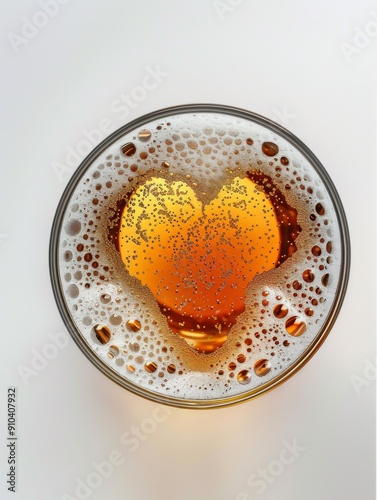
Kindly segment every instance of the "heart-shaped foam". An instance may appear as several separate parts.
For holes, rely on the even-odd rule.
[[[163,178],[152,178],[137,188],[129,199],[122,212],[119,234],[119,248],[122,259],[129,273],[149,288],[155,297],[173,332],[177,333],[193,347],[202,352],[213,352],[226,341],[228,332],[244,308],[246,288],[256,275],[278,266],[281,244],[279,224],[272,201],[261,188],[248,177],[243,179],[236,177],[231,184],[223,186],[214,199],[204,206],[190,186],[181,181],[169,181]]]

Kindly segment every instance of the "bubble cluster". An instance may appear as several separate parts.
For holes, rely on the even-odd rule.
[[[266,128],[245,119],[216,113],[186,113],[147,123],[118,139],[96,158],[84,173],[67,206],[60,234],[59,262],[61,281],[68,309],[80,333],[104,364],[132,383],[147,390],[175,398],[204,400],[232,396],[255,389],[276,377],[300,357],[317,336],[325,323],[335,296],[340,267],[340,236],[335,210],[321,178],[304,156],[286,140]]]

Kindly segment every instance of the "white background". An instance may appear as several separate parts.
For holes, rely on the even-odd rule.
[[[77,485],[95,471],[93,462],[105,461],[113,450],[118,450],[124,462],[85,497],[94,499],[167,500],[291,500],[374,499],[375,387],[375,287],[375,150],[377,5],[370,1],[335,0],[329,1],[290,0],[265,2],[254,0],[193,0],[189,2],[169,0],[136,2],[126,1],[76,0],[60,6],[55,16],[20,43],[27,22],[42,9],[36,0],[20,0],[1,4],[2,62],[2,155],[0,186],[1,337],[1,473],[0,498],[31,500],[84,498],[86,492],[76,492]],[[75,149],[84,138],[83,131],[97,128],[104,117],[110,120],[114,129],[146,113],[168,106],[195,102],[208,102],[238,106],[265,115],[287,127],[310,147],[328,170],[345,205],[352,241],[352,267],[348,292],[341,313],[328,339],[311,361],[294,377],[278,389],[256,400],[223,410],[197,411],[173,409],[166,420],[157,424],[133,452],[120,438],[135,425],[148,430],[157,405],[129,393],[110,381],[91,365],[72,341],[41,369],[21,378],[19,370],[31,369],[36,357],[51,340],[49,335],[65,331],[52,295],[48,267],[49,234],[56,206],[70,175],[67,171],[60,180],[53,169],[54,162],[66,163],[67,147]],[[18,386],[18,432],[17,494],[8,494],[6,483],[6,395],[8,386]],[[148,66],[167,73],[157,87],[126,112],[114,112],[114,101],[141,85]],[[295,439],[301,450],[291,464],[279,465],[282,450]],[[270,482],[252,483],[262,469],[268,469]],[[370,30],[366,39],[357,31]],[[33,18],[43,24],[43,16]]]

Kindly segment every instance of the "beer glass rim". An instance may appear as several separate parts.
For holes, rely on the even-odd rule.
[[[344,209],[337,191],[327,171],[315,155],[304,143],[288,130],[267,118],[253,112],[232,106],[215,104],[187,104],[169,107],[146,114],[124,125],[112,133],[98,145],[92,151],[81,163],[75,171],[69,181],[58,204],[52,225],[49,248],[49,265],[52,288],[59,312],[67,329],[75,343],[90,361],[105,375],[119,385],[133,393],[155,402],[183,408],[200,409],[218,408],[237,404],[261,395],[275,388],[284,382],[302,368],[317,351],[329,334],[339,313],[347,289],[350,267],[350,239],[347,221]],[[295,147],[306,159],[322,180],[333,204],[339,226],[341,249],[341,256],[339,280],[334,300],[325,322],[310,345],[304,351],[300,357],[281,373],[269,381],[254,389],[232,396],[214,399],[192,399],[178,398],[160,394],[141,387],[129,381],[113,370],[98,357],[83,336],[73,320],[66,304],[59,274],[59,263],[58,254],[60,233],[64,215],[70,199],[84,173],[96,158],[113,143],[129,132],[152,121],[174,115],[191,113],[207,113],[229,115],[254,122],[278,134]]]

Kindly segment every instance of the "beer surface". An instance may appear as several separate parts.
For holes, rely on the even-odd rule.
[[[265,127],[240,117],[205,112],[180,114],[145,123],[116,140],[91,163],[77,184],[66,208],[60,236],[59,259],[61,285],[69,312],[88,347],[102,362],[128,382],[145,390],[178,399],[205,400],[233,397],[257,388],[279,376],[302,356],[321,331],[333,304],[340,272],[341,248],[339,227],[333,204],[322,179],[305,158],[291,143]]]
[[[205,205],[198,198],[194,190],[183,181],[169,181],[162,178],[152,178],[133,192],[123,210],[120,219],[118,243],[121,257],[129,273],[150,289],[167,319],[170,329],[199,352],[211,353],[224,344],[230,329],[244,309],[246,289],[255,276],[278,267],[284,259],[282,238],[288,236],[280,230],[281,210],[278,217],[273,201],[276,197],[270,197],[248,176],[242,179],[237,177],[229,184],[222,187],[215,198]],[[288,209],[283,213],[292,226],[297,227],[296,220],[290,220]]]

